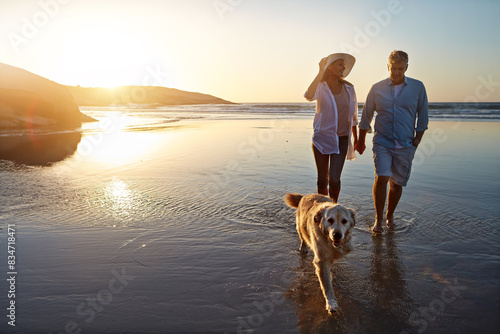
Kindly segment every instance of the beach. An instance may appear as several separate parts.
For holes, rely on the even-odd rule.
[[[366,152],[344,166],[339,203],[356,210],[357,224],[353,233],[354,251],[333,265],[333,285],[341,310],[332,316],[327,315],[311,257],[298,254],[299,239],[295,229],[294,211],[281,200],[288,191],[304,194],[316,192],[316,172],[311,148],[312,118],[306,113],[223,113],[202,114],[202,107],[142,111],[141,116],[125,108],[88,108],[81,111],[100,121],[85,124],[77,140],[60,148],[63,152],[45,163],[29,163],[30,157],[0,158],[0,271],[15,278],[15,297],[3,299],[4,313],[0,328],[1,333],[452,333],[497,333],[500,329],[500,251],[498,226],[500,193],[498,136],[500,123],[496,120],[433,119],[416,153],[412,174],[395,215],[398,229],[373,237],[369,230],[375,216],[371,194],[374,175],[371,150],[372,133],[368,135]],[[8,268],[9,230],[15,243],[15,269]],[[4,279],[0,285],[0,293],[6,297],[13,283]],[[10,325],[8,306],[15,300],[15,326]],[[30,140],[43,148],[43,134],[29,134]]]

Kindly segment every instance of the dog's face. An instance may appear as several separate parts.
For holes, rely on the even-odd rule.
[[[332,243],[335,248],[341,247],[351,238],[348,238],[350,233],[356,222],[354,211],[338,204],[333,205],[329,204],[320,209],[314,218],[314,221],[319,224],[319,227],[323,233]]]

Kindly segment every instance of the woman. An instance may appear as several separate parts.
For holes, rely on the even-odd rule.
[[[358,111],[357,102],[354,86],[350,83],[344,80],[351,70],[355,62],[355,58],[349,54],[341,53],[335,53],[321,60],[319,64],[319,72],[305,93],[305,98],[310,101],[316,100],[316,112],[314,120],[313,149],[318,175],[317,182],[318,194],[329,195],[333,201],[337,203],[341,187],[341,174],[346,157],[351,161],[356,158],[353,148],[357,141],[357,115]],[[354,138],[354,146],[351,141],[351,131]]]

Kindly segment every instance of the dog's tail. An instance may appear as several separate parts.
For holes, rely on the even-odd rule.
[[[303,196],[297,193],[287,193],[284,197],[283,199],[286,204],[290,207],[297,208],[299,204],[299,203]]]

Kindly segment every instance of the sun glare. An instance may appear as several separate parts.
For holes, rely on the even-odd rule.
[[[91,29],[87,28],[71,32],[67,38],[65,61],[58,76],[61,83],[91,87],[114,87],[129,84],[140,84],[142,77],[134,74],[145,67],[149,57],[141,45],[140,41],[124,32],[114,31],[108,27],[104,29],[97,27]]]
[[[78,154],[96,162],[114,166],[140,162],[157,147],[157,136],[151,133],[138,131],[138,129],[130,128],[131,124],[137,125],[137,120],[114,112],[110,112],[105,118],[88,130],[99,132],[95,134],[89,134],[83,137],[78,147]]]
[[[90,158],[99,162],[114,165],[121,165],[140,162],[149,152],[155,145],[155,136],[143,136],[140,134],[124,131],[113,131],[113,132],[101,134],[103,136],[100,144],[95,146],[91,154]],[[97,138],[85,137],[82,141],[86,139],[90,141],[95,140]]]

